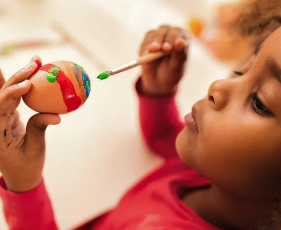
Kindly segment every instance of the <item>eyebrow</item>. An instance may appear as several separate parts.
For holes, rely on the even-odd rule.
[[[271,75],[275,78],[281,83],[281,69],[279,65],[277,64],[276,60],[272,57],[268,57],[266,60],[266,66],[270,69]]]

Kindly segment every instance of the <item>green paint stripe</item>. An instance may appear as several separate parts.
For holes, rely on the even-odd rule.
[[[54,69],[51,69],[49,73],[53,74],[54,75],[58,75],[58,74],[60,70],[61,69],[56,68],[52,68]]]
[[[52,83],[56,82],[58,74],[60,70],[61,69],[55,68],[53,68],[53,70],[52,68],[46,77],[47,80],[51,83]]]
[[[84,70],[82,69],[84,68],[79,65],[74,63],[74,66],[82,70]]]

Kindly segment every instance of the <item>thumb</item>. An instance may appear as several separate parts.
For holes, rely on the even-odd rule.
[[[37,114],[30,118],[27,125],[26,132],[25,145],[31,147],[32,147],[33,151],[34,149],[38,149],[45,148],[45,131],[48,125],[56,125],[60,123],[61,119],[59,115],[53,114]]]

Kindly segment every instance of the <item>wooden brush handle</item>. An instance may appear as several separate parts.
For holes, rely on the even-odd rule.
[[[160,51],[159,52],[151,53],[148,54],[139,58],[136,60],[121,66],[117,68],[113,69],[110,72],[112,73],[109,75],[113,75],[133,68],[140,65],[145,64],[150,62],[161,58],[170,54],[171,53],[167,53]]]
[[[140,65],[156,60],[165,56],[169,55],[171,53],[165,53],[161,51],[160,52],[150,53],[137,59],[138,66],[139,65]]]
[[[167,56],[171,54],[172,53],[167,53],[160,51],[159,52],[151,53],[148,54],[139,58],[138,59],[121,66],[117,68],[111,70],[110,72],[111,74],[109,75],[113,75],[133,68],[137,66],[145,64],[150,62],[161,58]],[[189,43],[188,41],[185,46],[188,47]]]

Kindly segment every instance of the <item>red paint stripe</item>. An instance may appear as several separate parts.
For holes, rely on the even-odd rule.
[[[60,69],[59,73],[58,74],[57,81],[60,86],[60,87],[65,105],[67,106],[67,112],[70,112],[75,110],[78,109],[82,102],[81,98],[76,94],[75,89],[71,81],[70,80],[63,72],[60,68],[52,64],[47,64],[41,67],[38,69],[49,73],[51,69],[56,68]]]

